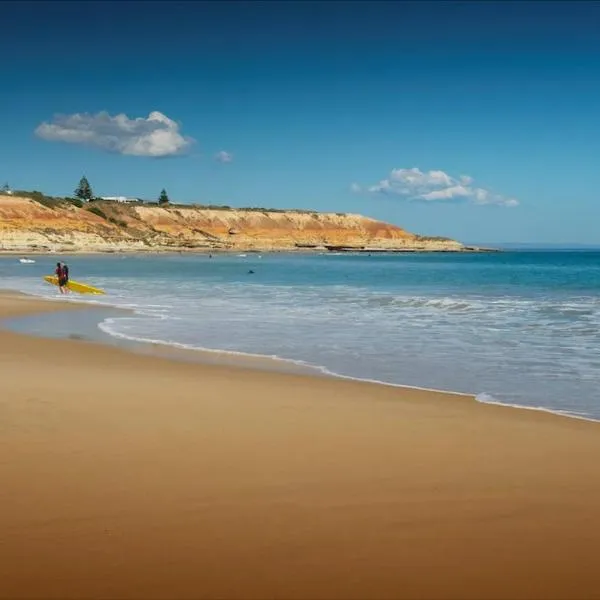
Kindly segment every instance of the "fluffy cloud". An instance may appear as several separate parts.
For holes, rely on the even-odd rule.
[[[417,168],[401,168],[392,170],[388,177],[375,185],[366,188],[366,192],[378,194],[395,195],[415,200],[427,202],[440,201],[467,201],[478,205],[492,204],[512,207],[520,204],[516,199],[503,196],[486,189],[476,186],[472,177],[465,175],[455,178],[442,171],[436,170],[424,172]],[[363,188],[354,182],[351,186],[351,191],[360,192]]]
[[[222,150],[218,152],[215,156],[215,160],[222,163],[229,163],[233,161],[233,155],[230,153]]]
[[[106,112],[101,112],[94,115],[86,113],[78,113],[70,115],[57,115],[49,122],[44,122],[36,128],[35,134],[46,141],[59,141],[76,144],[84,144],[110,152],[128,155],[151,157],[163,157],[183,154],[195,141],[181,135],[179,125],[160,112],[154,111],[146,118],[129,119],[125,114],[110,115]]]

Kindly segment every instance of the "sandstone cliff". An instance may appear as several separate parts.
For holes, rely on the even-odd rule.
[[[235,209],[221,209],[181,206],[126,205],[102,201],[89,203],[80,208],[71,202],[46,199],[44,203],[24,197],[0,196],[0,250],[26,252],[50,250],[57,252],[83,252],[179,249],[284,250],[303,248],[456,251],[465,249],[459,242],[437,238],[424,238],[408,232],[399,227],[358,215],[296,211],[271,211]]]

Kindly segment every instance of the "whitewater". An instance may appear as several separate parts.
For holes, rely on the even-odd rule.
[[[78,300],[130,310],[107,314],[98,322],[90,311],[86,330],[119,340],[164,344],[179,348],[225,352],[235,356],[267,357],[321,373],[392,384],[473,394],[482,400],[600,420],[600,252],[537,252],[515,251],[485,254],[440,254],[356,255],[276,254],[154,255],[65,256],[73,278],[107,290],[106,297],[71,296]],[[16,257],[1,257],[2,287],[53,299],[58,297],[56,290],[40,278],[51,272],[57,257],[36,257],[36,264],[21,264]],[[56,333],[57,323],[62,335],[75,335],[82,326],[81,318],[48,316],[36,322],[35,334]],[[17,326],[27,330],[26,321]]]

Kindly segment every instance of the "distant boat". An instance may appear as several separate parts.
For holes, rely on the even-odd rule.
[[[25,264],[32,264],[36,262],[35,260],[26,258],[20,258],[19,261],[20,263]]]
[[[239,254],[238,257],[247,257],[247,254]]]

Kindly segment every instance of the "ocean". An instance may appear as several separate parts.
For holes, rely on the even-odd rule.
[[[113,340],[162,343],[180,348],[213,350],[242,358],[247,355],[280,359],[278,363],[301,367],[319,373],[387,383],[475,394],[480,401],[535,408],[600,420],[600,251],[513,251],[498,253],[468,254],[278,254],[150,255],[65,256],[73,279],[106,289],[107,296],[95,297],[72,295],[72,299],[107,305],[107,312],[86,311],[86,324],[72,313],[45,316],[35,321],[36,334],[79,335],[82,329]],[[35,264],[22,264],[13,256],[0,258],[1,287],[57,299],[57,289],[41,280],[43,275],[52,273],[57,256],[37,256]],[[23,331],[32,330],[32,318],[5,323],[9,327]],[[108,307],[131,308],[133,312],[109,311]]]

